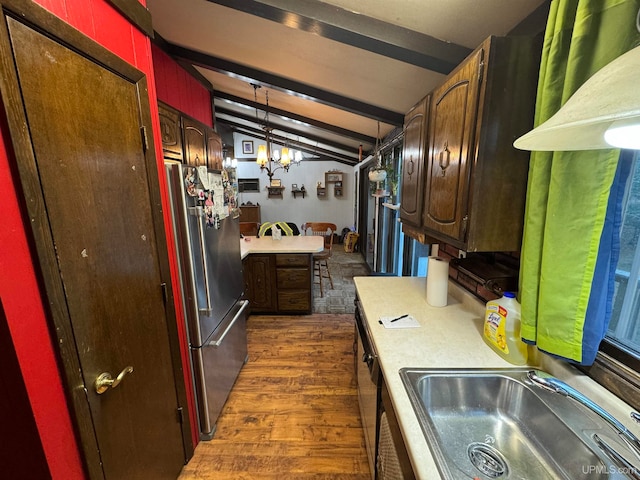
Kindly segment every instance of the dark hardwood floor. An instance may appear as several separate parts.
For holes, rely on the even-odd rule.
[[[204,479],[325,480],[369,480],[370,476],[360,419],[354,371],[354,321],[352,315],[315,314],[307,316],[250,316],[248,323],[249,359],[241,372],[219,419],[214,439],[199,444],[191,461],[184,468],[179,480]]]

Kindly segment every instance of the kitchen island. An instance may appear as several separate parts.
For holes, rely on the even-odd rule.
[[[398,372],[402,368],[517,368],[494,353],[482,340],[484,304],[454,283],[449,283],[448,305],[444,307],[432,307],[426,301],[426,279],[413,277],[355,277],[356,290],[370,338],[378,355],[380,368],[411,465],[416,479],[433,480],[441,476]],[[640,427],[628,418],[632,408],[600,385],[571,366],[543,354],[536,355],[535,349],[530,347],[530,363],[548,372],[577,389],[607,410],[636,435],[640,435]],[[380,317],[396,317],[405,314],[413,316],[420,324],[418,328],[385,328],[379,321]]]
[[[240,240],[241,252],[241,258],[244,259],[247,255],[259,253],[266,254],[270,253],[274,254],[287,253],[311,254],[321,252],[324,247],[324,240],[322,236],[302,235],[300,236],[284,236],[279,240],[275,240],[270,236],[257,237],[253,236],[246,236]]]
[[[251,313],[280,314],[308,314],[312,313],[313,263],[313,254],[322,251],[324,247],[324,240],[322,236],[284,236],[278,241],[269,236],[260,237],[248,236],[240,240],[245,286],[245,298],[250,301]]]

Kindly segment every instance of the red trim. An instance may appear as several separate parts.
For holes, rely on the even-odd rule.
[[[166,187],[167,183],[163,157],[157,101],[151,103],[151,116],[153,120],[153,127],[154,141],[156,148],[156,156],[158,163],[159,180],[161,187],[161,198],[167,236],[169,259],[172,278],[172,291],[173,289],[178,332],[181,348],[181,354],[184,373],[186,390],[191,423],[193,446],[199,442],[199,428],[197,420],[197,413],[193,388],[191,380],[192,374],[188,344],[188,340],[185,322],[181,320],[184,316],[179,279],[179,268],[175,246],[175,238],[170,213],[171,206]],[[149,98],[156,98],[155,82],[149,81]]]
[[[158,96],[159,100],[196,119],[208,126],[213,127],[213,117],[210,92],[167,54],[153,43],[151,47]]]
[[[6,145],[4,139],[8,138],[6,118],[0,115],[0,189],[3,193],[0,197],[0,209],[3,222],[0,232],[0,272],[0,291],[13,343],[31,405],[45,455],[53,479],[84,479],[82,463],[78,451],[63,387],[61,381],[47,319],[40,294],[19,204],[20,196],[11,175],[11,164],[15,163],[10,145]]]

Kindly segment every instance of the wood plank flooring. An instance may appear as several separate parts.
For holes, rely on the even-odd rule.
[[[328,315],[315,314],[307,316],[250,316],[248,323],[249,360],[242,370],[218,421],[216,434],[210,442],[200,442],[191,461],[185,466],[179,480],[205,479],[324,480],[370,480],[370,475],[359,411],[354,370],[354,320],[352,315]]]

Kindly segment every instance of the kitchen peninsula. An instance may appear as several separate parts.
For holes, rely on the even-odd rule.
[[[313,266],[313,254],[322,251],[324,247],[324,239],[320,236],[283,236],[279,241],[269,236],[261,237],[247,236],[240,240],[245,284],[245,299],[250,300],[251,313],[281,314],[311,314],[312,308]]]
[[[485,305],[454,283],[449,281],[448,305],[444,307],[432,307],[426,301],[426,278],[408,277],[354,277],[360,311],[372,347],[377,354],[381,374],[382,392],[374,407],[377,411],[370,419],[374,433],[383,411],[392,411],[398,435],[394,439],[399,437],[401,445],[395,445],[396,449],[405,451],[416,479],[423,480],[441,478],[435,458],[423,432],[399,373],[400,368],[519,368],[506,362],[489,348],[482,339],[482,325]],[[536,355],[535,349],[530,348],[530,365],[538,367],[572,386],[606,409],[636,435],[640,435],[640,426],[629,419],[629,413],[634,409],[602,386],[566,363],[542,354]],[[387,328],[378,322],[381,317],[397,317],[406,314],[412,316],[420,326],[416,328]],[[361,378],[368,382],[369,375],[358,375],[359,390]]]

